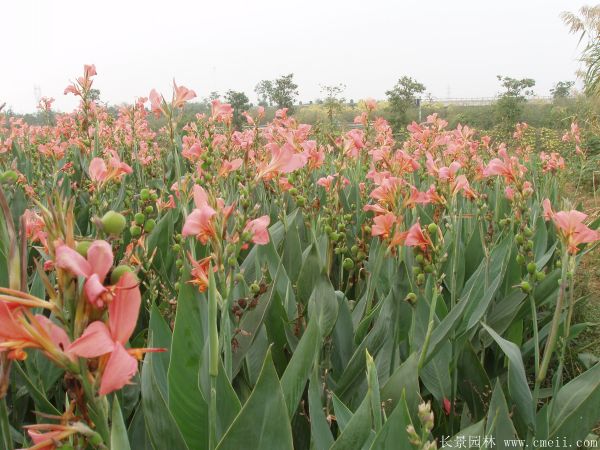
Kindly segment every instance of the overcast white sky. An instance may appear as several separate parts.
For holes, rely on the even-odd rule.
[[[64,0],[2,1],[0,20],[2,43],[0,70],[0,103],[5,102],[17,112],[33,111],[35,107],[34,86],[39,86],[42,95],[55,97],[57,109],[69,111],[78,103],[73,96],[64,96],[63,91],[69,80],[81,75],[83,63],[95,63],[98,73],[96,87],[101,90],[102,99],[111,103],[131,102],[135,97],[147,95],[152,87],[168,94],[172,79],[196,91],[199,97],[207,97],[210,91],[243,90],[256,102],[253,89],[258,81],[293,72],[300,90],[300,99],[307,101],[320,96],[320,85],[345,83],[347,98],[383,97],[401,75],[410,75],[426,85],[427,91],[438,97],[470,97],[495,95],[499,89],[496,74],[535,78],[537,95],[548,95],[555,81],[575,79],[574,73],[578,66],[577,37],[569,34],[558,15],[565,10],[574,11],[595,1],[563,0],[319,0],[236,0],[187,1],[173,0],[151,1],[107,0],[96,2]]]

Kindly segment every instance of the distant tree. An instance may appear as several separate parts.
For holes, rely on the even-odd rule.
[[[407,110],[415,105],[419,94],[425,92],[426,88],[424,85],[408,76],[402,76],[392,89],[386,92],[388,99],[391,119],[391,123],[397,131],[408,124]]]
[[[214,100],[219,100],[221,96],[220,95],[217,91],[211,91],[207,99],[209,104],[211,102]]]
[[[343,111],[345,100],[342,95],[346,87],[344,84],[336,84],[338,85],[321,86],[321,91],[325,96],[323,104],[327,112],[327,116],[329,124],[332,128],[334,125],[334,118]]]
[[[554,100],[568,98],[575,83],[572,81],[559,81],[550,91],[552,95]]]
[[[241,130],[244,124],[244,119],[242,115],[243,112],[248,110],[251,106],[249,99],[244,92],[229,90],[225,95],[225,101],[230,104],[234,109],[232,124],[236,130]]]
[[[262,80],[255,86],[254,90],[258,98],[258,102],[259,106],[267,107],[272,105],[271,101],[273,93],[273,82],[269,80]]]
[[[298,86],[293,79],[293,73],[279,77],[272,82],[271,101],[278,109],[287,108],[290,115],[294,112],[294,104],[298,95]]]
[[[500,94],[495,106],[495,111],[499,125],[508,133],[520,119],[527,96],[533,95],[532,87],[535,86],[535,81],[529,78],[517,79],[506,76],[502,76],[498,75],[497,78],[504,89]]]
[[[593,96],[600,96],[600,5],[594,6],[582,6],[577,14],[567,12],[563,12],[561,16],[566,25],[569,27],[569,31],[580,36],[579,43],[587,41],[584,48],[580,59],[584,66],[580,74],[584,82],[585,90],[586,94]]]
[[[99,101],[101,92],[99,91],[101,90],[93,88],[89,90],[89,98],[90,100],[95,102]]]

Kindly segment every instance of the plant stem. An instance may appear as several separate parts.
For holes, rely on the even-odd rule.
[[[3,397],[0,401],[0,433],[2,440],[3,448],[10,450],[14,449],[13,444],[10,432],[10,427],[8,414],[8,410],[6,402],[6,397]]]
[[[436,286],[434,286],[433,295],[432,300],[430,306],[429,319],[428,326],[424,342],[419,359],[418,364],[418,370],[420,370],[424,364],[426,357],[428,349],[429,343],[433,330],[435,314],[436,307],[437,303],[438,295]]]
[[[216,447],[216,424],[217,420],[216,405],[216,387],[219,365],[219,342],[217,326],[217,296],[216,285],[212,263],[209,267],[209,287],[208,296],[209,338],[209,372],[211,388],[210,393],[209,426],[209,449],[212,450]]]

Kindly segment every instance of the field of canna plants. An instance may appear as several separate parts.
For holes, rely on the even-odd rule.
[[[353,130],[326,130],[299,123],[283,109],[266,124],[262,107],[244,113],[246,127],[234,130],[232,106],[213,100],[211,113],[183,124],[182,112],[196,92],[174,83],[172,94],[153,92],[112,114],[92,95],[96,68],[90,64],[64,94],[80,97],[80,107],[71,114],[52,114],[52,99],[43,99],[39,107],[47,114],[47,124],[34,127],[17,118],[0,115],[0,443],[2,449],[220,450],[233,449],[382,449],[595,447],[600,416],[600,367],[593,355],[575,353],[573,343],[589,323],[576,323],[576,273],[580,260],[600,238],[595,222],[566,197],[563,187],[586,156],[576,122],[563,136],[567,152],[540,151],[522,141],[528,125],[520,123],[506,143],[464,126],[451,129],[436,115],[408,126],[408,139],[399,142],[371,99],[362,102]],[[161,127],[149,126],[153,114]],[[580,359],[575,372],[570,361]]]

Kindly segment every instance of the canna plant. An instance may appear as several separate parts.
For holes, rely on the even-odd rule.
[[[215,100],[210,113],[184,123],[184,107],[196,92],[175,84],[170,102],[155,91],[131,105],[112,115],[90,94],[96,67],[86,65],[83,76],[65,91],[82,99],[75,113],[50,115],[51,100],[42,105],[49,118],[47,125],[31,126],[18,119],[0,116],[1,219],[0,272],[0,432],[3,448],[60,449],[227,449],[250,448],[343,449],[428,449],[452,446],[536,448],[544,439],[576,446],[593,439],[600,417],[600,367],[588,356],[586,370],[571,371],[577,336],[588,324],[575,324],[575,275],[579,262],[600,238],[587,216],[571,207],[560,182],[577,156],[533,149],[521,140],[528,125],[518,124],[512,141],[505,145],[463,125],[448,131],[446,122],[434,115],[408,126],[408,139],[398,143],[390,126],[378,114],[376,101],[364,101],[354,130],[318,133],[280,109],[272,122],[264,123],[264,108],[243,115],[248,126],[236,131],[231,106]],[[158,125],[150,127],[150,113]]]

